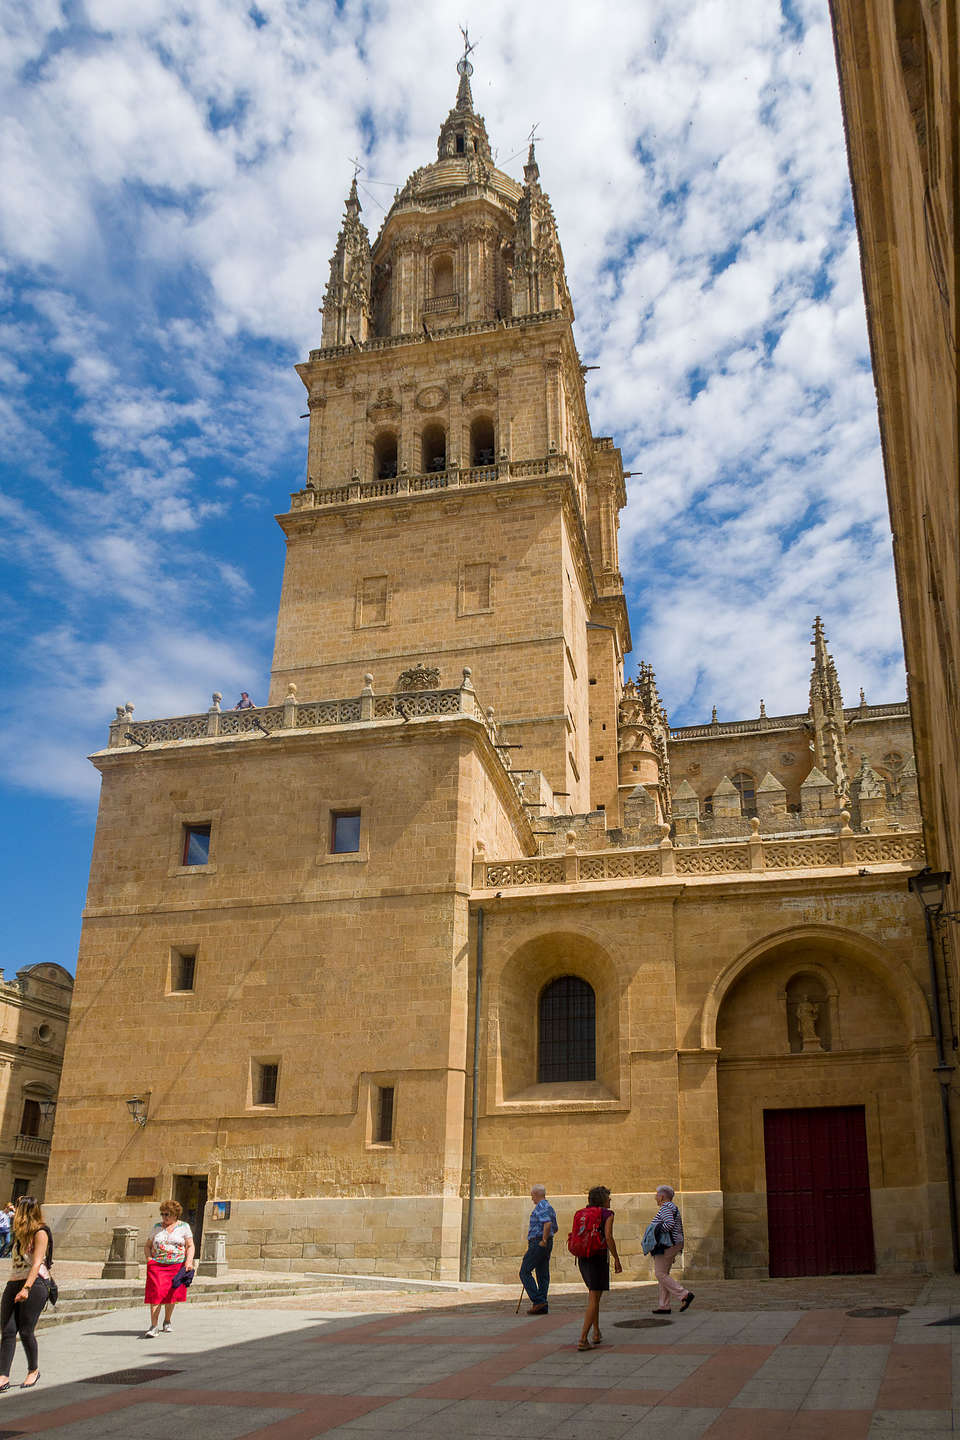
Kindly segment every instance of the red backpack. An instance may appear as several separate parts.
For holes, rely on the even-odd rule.
[[[603,1212],[600,1206],[586,1206],[576,1212],[573,1219],[573,1228],[569,1234],[567,1243],[569,1252],[577,1258],[589,1258],[607,1249],[604,1233]]]

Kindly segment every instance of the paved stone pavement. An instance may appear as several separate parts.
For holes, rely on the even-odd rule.
[[[557,1440],[889,1440],[941,1440],[960,1436],[960,1403],[953,1409],[954,1353],[960,1353],[960,1328],[933,1323],[960,1311],[960,1287],[947,1281],[911,1284],[917,1300],[902,1317],[850,1318],[842,1308],[720,1308],[710,1296],[655,1328],[631,1328],[617,1322],[651,1318],[646,1288],[620,1293],[602,1318],[605,1343],[586,1355],[576,1351],[579,1306],[575,1292],[559,1295],[545,1318],[513,1314],[516,1300],[451,1298],[446,1305],[409,1308],[407,1295],[392,1313],[371,1313],[370,1295],[355,1296],[353,1315],[326,1309],[327,1296],[312,1309],[222,1309],[190,1303],[177,1309],[173,1334],[143,1341],[144,1310],[121,1310],[41,1335],[41,1382],[33,1394],[14,1389],[0,1397],[0,1440],[17,1435],[50,1435],[66,1440],[307,1440],[324,1435],[344,1440],[500,1440],[504,1437],[553,1437]],[[834,1294],[875,1304],[898,1285],[837,1281]],[[134,1368],[148,1371],[125,1384],[108,1383],[104,1376]],[[14,1379],[23,1374],[23,1353],[18,1350]],[[830,1282],[812,1282],[815,1295]]]

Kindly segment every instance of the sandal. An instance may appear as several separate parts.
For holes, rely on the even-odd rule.
[[[590,1343],[594,1346],[600,1345],[603,1341],[603,1338],[601,1332],[597,1331],[592,1339]]]
[[[578,1343],[577,1347],[578,1351],[590,1351],[591,1347],[589,1342],[581,1339]]]

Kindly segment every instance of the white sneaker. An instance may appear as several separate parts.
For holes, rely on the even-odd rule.
[[[164,1322],[161,1328],[161,1333],[170,1333],[172,1329],[172,1325],[170,1321]]]
[[[139,1337],[145,1339],[152,1338],[156,1338],[159,1332],[157,1326],[151,1326]]]

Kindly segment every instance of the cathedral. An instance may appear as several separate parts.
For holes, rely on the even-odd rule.
[[[639,1246],[657,1184],[672,1183],[684,1213],[689,1277],[927,1272],[951,1253],[937,1036],[956,1021],[942,959],[907,882],[924,864],[908,704],[845,704],[821,619],[814,620],[809,703],[799,712],[671,729],[651,664],[630,665],[631,639],[616,542],[626,490],[619,449],[592,431],[557,225],[531,144],[521,183],[496,167],[463,57],[455,104],[440,129],[436,160],[412,172],[371,244],[354,180],[331,262],[318,347],[298,366],[310,416],[306,477],[279,522],[287,547],[268,705],[242,709],[149,720],[122,705],[94,762],[103,784],[49,1174],[48,1201],[64,1256],[103,1258],[114,1226],[148,1228],[159,1198],[174,1194],[238,1267],[501,1281],[515,1276],[530,1182],[544,1182],[563,1223],[595,1183],[612,1189],[626,1273],[647,1274]]]

